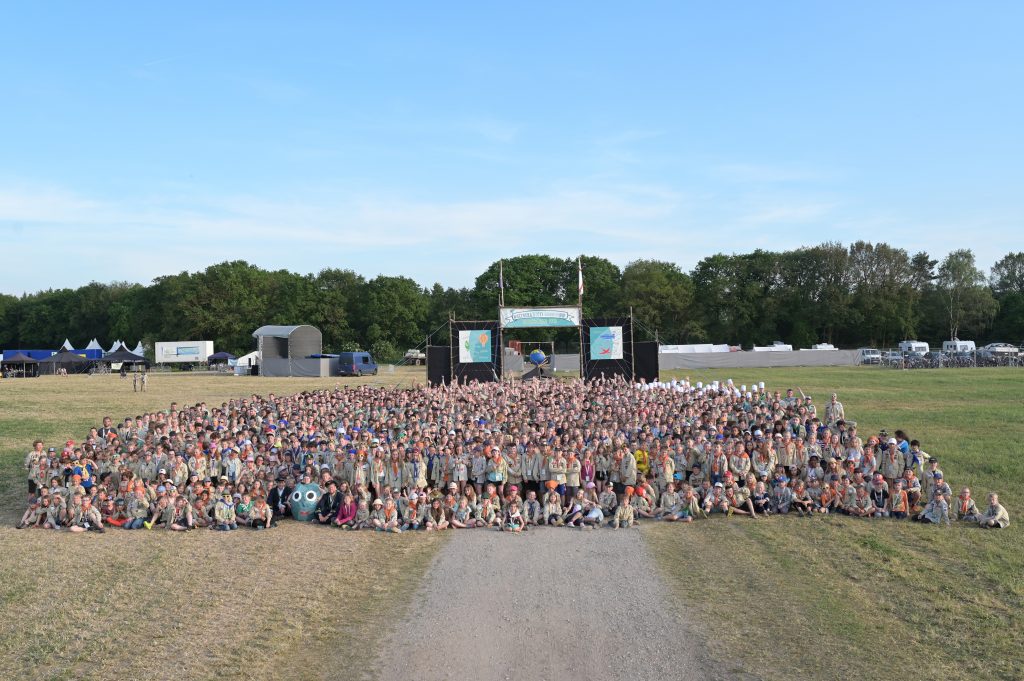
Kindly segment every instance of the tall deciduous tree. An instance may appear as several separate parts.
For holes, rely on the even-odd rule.
[[[990,290],[984,286],[985,280],[984,274],[976,267],[974,253],[969,249],[959,249],[948,254],[939,267],[936,285],[941,294],[947,316],[950,339],[957,339],[964,325],[978,325],[990,320],[995,315],[997,304]]]

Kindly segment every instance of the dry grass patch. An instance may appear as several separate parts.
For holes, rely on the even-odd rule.
[[[54,678],[189,678],[283,678],[305,679],[374,677],[375,643],[407,603],[443,537],[421,533],[397,536],[338,530],[286,522],[271,531],[240,530],[226,534],[200,530],[182,535],[163,530],[77,535],[39,530],[0,529],[0,539],[6,549],[0,559],[0,660],[7,678],[33,679]]]

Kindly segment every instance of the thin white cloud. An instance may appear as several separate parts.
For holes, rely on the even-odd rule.
[[[198,197],[186,194],[106,200],[59,188],[6,184],[0,191],[0,237],[28,246],[33,254],[45,247],[51,267],[41,268],[36,257],[10,259],[0,274],[0,292],[13,293],[117,279],[147,283],[153,277],[185,270],[194,271],[228,259],[244,259],[263,267],[313,273],[325,267],[349,267],[370,278],[380,273],[410,275],[422,285],[471,286],[485,263],[525,252],[543,252],[566,257],[582,253],[604,256],[621,266],[637,258],[668,260],[688,271],[702,258],[718,252],[747,252],[756,247],[779,250],[837,240],[847,243],[857,240],[884,241],[911,251],[926,250],[938,259],[951,249],[972,246],[983,269],[1010,250],[1017,250],[1013,220],[990,216],[925,225],[897,214],[870,214],[838,199],[794,192],[741,195],[689,194],[664,185],[594,183],[582,186],[564,182],[533,194],[471,201],[411,199],[392,194],[352,197],[322,187],[299,196]],[[113,236],[129,235],[142,245],[143,257],[110,257]]]

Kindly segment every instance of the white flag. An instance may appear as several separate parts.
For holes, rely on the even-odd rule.
[[[578,261],[578,294],[581,299],[584,292],[584,283],[583,278],[581,258]]]

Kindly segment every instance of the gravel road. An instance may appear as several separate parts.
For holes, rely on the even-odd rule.
[[[560,680],[715,679],[724,677],[705,657],[704,649],[672,602],[638,530],[538,528],[517,536],[485,529],[457,530],[437,556],[405,620],[398,623],[383,646],[378,666],[382,680],[429,681],[439,679],[556,681]]]

